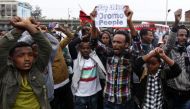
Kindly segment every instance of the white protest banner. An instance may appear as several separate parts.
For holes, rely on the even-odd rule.
[[[95,19],[95,23],[96,27],[127,27],[126,15],[125,17],[124,12],[124,5],[112,4],[108,5],[100,4],[102,5],[98,5],[96,8],[97,13],[97,17]]]

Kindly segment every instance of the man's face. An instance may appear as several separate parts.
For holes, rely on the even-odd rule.
[[[151,44],[154,37],[153,38],[153,34],[152,31],[148,31],[147,35],[143,36],[143,39],[145,43],[150,44]]]
[[[120,55],[123,50],[125,50],[125,43],[126,45],[125,40],[126,40],[124,35],[120,34],[116,34],[113,39],[112,43],[115,56],[116,55]]]
[[[32,66],[34,55],[33,57],[33,52],[31,47],[19,47],[17,48],[16,48],[12,57],[12,59],[17,69],[24,71],[26,70],[30,70]]]
[[[187,41],[187,31],[184,29],[179,29],[177,33],[177,38],[179,45],[184,45]]]
[[[87,42],[82,42],[80,48],[81,55],[86,59],[90,58],[89,57],[90,51],[91,53],[91,48],[89,43]]]

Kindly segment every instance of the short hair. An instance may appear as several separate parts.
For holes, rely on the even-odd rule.
[[[189,35],[189,29],[184,25],[180,25],[179,27],[178,25],[177,31],[178,29],[177,33],[179,30],[180,29],[185,29],[187,32],[187,36],[186,37],[190,36]]]
[[[140,31],[140,36],[142,39],[144,35],[148,35],[148,31],[149,31],[153,32],[149,29],[147,28],[142,28]]]
[[[86,38],[83,38],[80,43],[79,45],[80,49],[83,44],[84,43],[89,43],[90,46],[90,44],[89,40],[86,36]]]
[[[18,42],[10,49],[9,53],[9,57],[10,55],[12,57],[14,53],[16,48],[23,47],[31,47],[32,48],[31,44],[29,44],[25,42]]]
[[[116,34],[120,34],[125,36],[125,43],[130,43],[131,41],[130,35],[128,31],[120,30],[119,30],[115,32],[114,35],[115,37]]]

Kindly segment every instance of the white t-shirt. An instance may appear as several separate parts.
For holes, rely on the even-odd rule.
[[[74,94],[77,96],[90,96],[95,94],[102,89],[101,88],[100,82],[98,77],[97,79],[97,70],[96,66],[97,67],[94,61],[91,58],[87,59],[86,61],[86,58],[84,63],[83,70],[81,72],[81,78],[80,76],[79,86],[76,93]]]

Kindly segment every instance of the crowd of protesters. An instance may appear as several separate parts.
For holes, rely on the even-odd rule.
[[[82,24],[76,32],[72,34],[71,30],[60,25],[49,27],[42,25],[33,18],[23,19],[17,16],[13,17],[9,22],[14,28],[6,33],[2,32],[0,39],[0,109],[190,109],[190,45],[188,41],[189,31],[185,25],[179,25],[182,15],[182,9],[176,10],[174,14],[175,20],[169,31],[158,37],[163,37],[158,40],[155,31],[143,27],[140,31],[136,30],[132,22],[133,12],[128,6],[125,6],[124,14],[127,18],[127,24],[131,31],[116,29],[106,29],[102,30],[96,27],[94,19],[97,15],[95,8],[90,15],[92,21],[90,25],[86,23]]]

